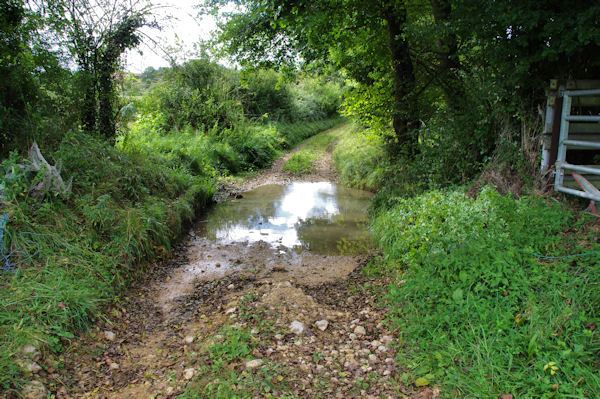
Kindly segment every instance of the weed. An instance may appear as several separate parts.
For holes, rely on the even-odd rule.
[[[312,154],[303,151],[299,151],[292,155],[288,160],[282,169],[298,176],[310,173],[314,171],[313,162],[316,160],[316,156]]]
[[[597,361],[600,351],[600,334],[595,330],[600,318],[597,310],[600,303],[600,294],[595,284],[600,278],[597,255],[546,261],[531,254],[563,255],[599,250],[596,240],[585,241],[583,233],[564,235],[575,223],[574,216],[557,204],[534,197],[523,197],[518,200],[485,188],[474,201],[460,191],[432,191],[411,199],[395,198],[396,205],[376,212],[372,225],[375,237],[384,251],[383,262],[372,266],[393,274],[394,278],[387,295],[391,323],[402,332],[398,339],[405,349],[398,357],[410,374],[404,377],[409,383],[421,378],[442,383],[446,392],[465,397],[495,397],[507,393],[522,397],[597,397],[600,393],[600,378]]]
[[[186,392],[179,397],[184,399],[199,398],[249,398],[258,395],[266,397],[290,397],[284,395],[285,379],[282,375],[283,371],[279,365],[267,361],[260,367],[250,370],[242,370],[236,364],[250,357],[251,351],[257,344],[248,330],[226,325],[222,328],[220,334],[222,338],[208,346],[206,353],[213,366],[204,368],[199,372],[200,377],[196,379],[186,388]]]

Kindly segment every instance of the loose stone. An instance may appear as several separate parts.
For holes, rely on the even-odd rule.
[[[315,324],[319,330],[324,331],[327,329],[329,322],[326,320],[320,320],[316,322],[315,323]]]
[[[190,380],[194,377],[195,373],[195,369],[193,368],[188,368],[184,370],[184,374],[183,375],[186,380]]]
[[[263,365],[263,360],[261,359],[255,359],[247,362],[246,363],[246,367],[247,369],[251,369],[259,367]]]
[[[26,399],[46,399],[48,395],[48,392],[46,388],[40,381],[35,380],[30,382],[23,387],[23,397]]]
[[[364,327],[362,326],[356,326],[354,330],[354,333],[357,335],[365,335],[366,333],[366,331]]]
[[[295,320],[290,324],[289,329],[290,331],[296,335],[301,335],[305,332],[305,328],[304,324],[299,321]]]
[[[110,341],[114,341],[116,336],[115,336],[114,332],[110,331],[104,331],[104,335],[105,339],[109,340]]]

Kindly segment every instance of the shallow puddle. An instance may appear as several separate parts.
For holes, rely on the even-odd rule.
[[[368,252],[370,238],[367,228],[367,210],[372,193],[351,189],[328,182],[296,182],[287,185],[269,184],[244,193],[242,198],[219,203],[208,211],[203,220],[192,229],[185,254],[186,263],[173,272],[161,288],[158,301],[165,314],[169,314],[179,297],[184,297],[192,291],[196,280],[216,280],[229,274],[241,272],[257,280],[269,276],[273,279],[296,281],[305,284],[318,284],[346,276],[357,266],[355,256]]]
[[[218,244],[227,244],[243,242],[252,243],[262,241],[275,248],[280,246],[300,251],[305,249],[317,254],[332,255],[347,254],[361,252],[368,246],[369,236],[366,226],[367,220],[367,208],[372,194],[364,191],[343,187],[329,182],[297,182],[286,185],[270,184],[244,193],[242,198],[221,203],[214,207],[196,229],[195,233]]]

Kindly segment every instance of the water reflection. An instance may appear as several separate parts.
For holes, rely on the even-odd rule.
[[[363,191],[350,189],[328,182],[311,183],[307,182],[297,182],[287,185],[265,185],[244,194],[244,198],[219,204],[208,215],[206,223],[201,223],[201,234],[219,243],[264,241],[274,246],[282,245],[290,248],[309,249],[314,252],[326,254],[339,253],[340,243],[367,243],[368,235],[365,225],[367,220],[366,211],[371,194]]]

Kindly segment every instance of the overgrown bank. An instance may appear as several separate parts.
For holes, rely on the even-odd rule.
[[[393,276],[384,300],[388,308],[388,320],[397,331],[398,365],[406,370],[400,377],[404,383],[441,386],[444,397],[496,397],[509,393],[516,397],[595,397],[600,395],[600,335],[597,329],[600,321],[599,261],[600,257],[599,224],[596,218],[578,213],[548,197],[529,194],[517,199],[510,194],[502,195],[489,186],[476,193],[476,198],[469,197],[464,187],[424,191],[417,186],[407,190],[397,184],[396,194],[388,190],[380,192],[374,203],[371,228],[383,253],[381,259],[368,267],[367,272]],[[333,155],[344,180],[358,186],[380,185],[385,178],[385,163],[379,160],[377,142],[369,139],[368,133],[357,130],[343,139]]]
[[[300,140],[339,123],[339,119],[256,127],[246,132],[242,148],[220,137],[195,132],[179,135],[154,135],[149,131],[131,134],[128,144],[115,148],[102,139],[80,133],[71,133],[65,136],[55,151],[47,154],[43,145],[42,150],[49,161],[63,160],[63,178],[73,179],[72,191],[64,197],[48,191],[43,199],[31,198],[29,188],[42,178],[43,174],[25,173],[22,166],[28,161],[15,153],[3,163],[3,169],[10,172],[2,182],[0,202],[3,217],[2,264],[0,295],[0,390],[7,392],[17,388],[28,379],[37,366],[23,352],[24,346],[31,345],[42,351],[60,352],[74,335],[100,316],[105,304],[117,300],[124,288],[146,270],[152,259],[166,255],[186,224],[211,201],[221,175],[269,165],[284,149]],[[218,151],[224,148],[237,168],[225,168]],[[251,159],[261,162],[244,162]]]

